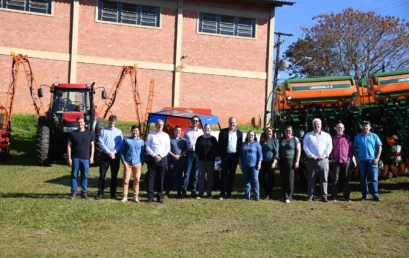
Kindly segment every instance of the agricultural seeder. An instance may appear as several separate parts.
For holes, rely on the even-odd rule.
[[[335,125],[341,121],[345,126],[345,132],[353,137],[362,131],[362,121],[369,121],[372,125],[373,130],[381,139],[383,143],[383,149],[379,166],[380,171],[379,175],[380,179],[402,175],[409,164],[409,100],[409,71],[376,73],[366,80],[355,81],[352,76],[343,76],[316,78],[296,79],[287,80],[275,90],[274,105],[275,116],[274,124],[277,134],[281,135],[285,126],[292,125],[295,135],[303,140],[304,134],[312,130],[312,119],[317,118],[322,119],[322,130],[332,134],[336,133]],[[306,174],[305,162],[301,162],[299,174],[301,180]],[[358,178],[358,171],[356,166],[351,166],[353,178]],[[305,161],[305,156],[301,159]]]

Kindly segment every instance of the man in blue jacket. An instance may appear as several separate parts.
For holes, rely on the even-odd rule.
[[[139,138],[139,129],[137,125],[133,125],[131,128],[131,136],[123,140],[120,153],[122,164],[123,162],[124,168],[123,195],[122,202],[127,202],[128,191],[130,178],[132,173],[134,181],[133,185],[134,201],[139,204],[139,185],[141,173],[141,167],[144,161],[145,150],[144,145],[144,141]]]

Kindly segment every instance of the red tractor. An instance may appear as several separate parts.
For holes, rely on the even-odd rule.
[[[95,109],[94,100],[95,89],[93,84],[77,84],[55,83],[50,86],[51,94],[49,108],[45,115],[39,117],[36,138],[36,142],[37,162],[41,165],[49,165],[53,159],[58,158],[66,152],[67,140],[70,133],[77,129],[76,118],[81,117],[85,118],[86,129],[95,132],[95,152],[94,159],[96,164],[99,164],[100,150],[98,141],[101,130],[105,127],[103,118],[99,116]],[[44,96],[43,90],[40,86],[38,90],[38,95],[40,98]],[[101,98],[106,100],[107,94],[103,89]]]

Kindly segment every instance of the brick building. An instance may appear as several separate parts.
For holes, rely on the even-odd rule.
[[[275,7],[294,4],[290,2],[262,0],[227,0],[223,1],[205,0],[57,0],[0,0],[0,98],[4,98],[10,78],[11,59],[9,50],[29,56],[38,85],[56,82],[85,83],[95,81],[97,86],[104,86],[107,90],[113,85],[122,65],[138,64],[138,83],[142,96],[144,110],[146,104],[150,78],[156,79],[153,109],[158,110],[166,106],[174,106],[211,108],[213,113],[219,115],[223,124],[226,124],[228,116],[237,116],[239,124],[248,124],[253,119],[264,118],[267,96],[271,90]],[[125,82],[112,111],[122,120],[135,120],[133,101],[130,97],[130,86]],[[19,90],[16,95],[15,113],[33,113],[24,77],[20,72]],[[101,105],[102,101],[98,98],[97,105]]]

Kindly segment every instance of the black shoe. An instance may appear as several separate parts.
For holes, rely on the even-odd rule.
[[[153,199],[152,198],[148,198],[147,203],[152,203],[153,201]]]
[[[88,200],[90,198],[85,194],[80,196],[82,197],[80,198]]]
[[[323,201],[321,202],[328,202],[328,201],[327,197],[323,197],[321,200]]]
[[[226,195],[226,199],[232,199],[232,195],[231,194],[227,194],[229,195]]]
[[[157,202],[163,204],[164,200],[163,198],[157,197]]]
[[[381,198],[379,197],[374,197],[373,200],[379,202],[381,201]]]
[[[95,200],[101,200],[105,197],[102,195],[97,195],[95,198]]]
[[[195,192],[191,192],[191,196],[192,198],[196,198],[197,197],[197,193]]]
[[[116,195],[112,195],[111,198],[111,200],[117,200],[117,199]]]

